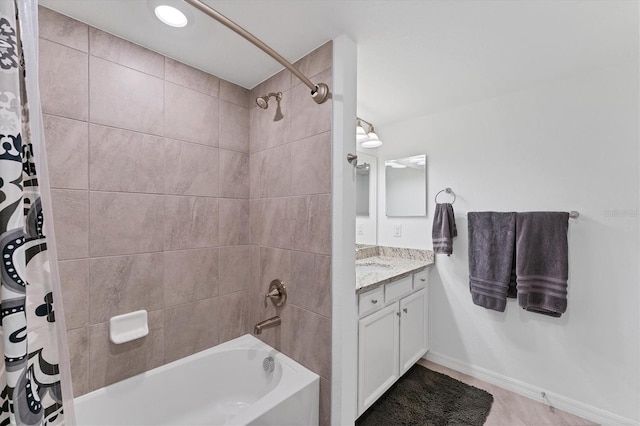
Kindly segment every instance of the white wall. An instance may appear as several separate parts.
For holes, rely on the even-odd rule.
[[[427,153],[428,217],[405,219],[379,217],[379,243],[383,245],[431,248],[431,225],[434,208],[433,197],[438,190],[451,186],[458,198],[454,205],[459,234],[451,257],[439,255],[431,274],[430,324],[433,355],[520,381],[551,394],[604,411],[636,422],[640,421],[639,321],[639,136],[638,65],[634,63],[576,75],[503,96],[378,129],[385,144],[378,151],[378,162],[421,153]],[[468,289],[467,212],[485,210],[510,211],[552,210],[579,210],[581,218],[569,221],[569,309],[559,320],[524,311],[512,300],[503,314],[473,305]],[[391,237],[392,223],[403,224],[403,238]],[[380,184],[379,211],[384,212],[384,186]]]
[[[332,336],[331,425],[353,424],[356,414],[357,330],[356,298],[355,291],[355,252],[354,248],[355,232],[355,181],[352,166],[346,162],[346,153],[355,153],[356,146],[354,132],[356,124],[356,92],[357,50],[356,45],[346,34],[333,39],[332,96],[333,107],[332,114],[332,306]],[[321,394],[321,398],[329,397]]]

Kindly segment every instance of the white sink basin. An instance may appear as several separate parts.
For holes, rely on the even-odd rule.
[[[386,272],[390,270],[391,270],[391,266],[382,264],[367,264],[363,265],[356,265],[356,271],[364,273],[369,272]]]

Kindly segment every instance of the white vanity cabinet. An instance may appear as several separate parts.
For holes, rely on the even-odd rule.
[[[394,303],[374,313],[359,320],[358,383],[358,414],[360,414],[390,387],[399,377],[399,354],[398,350],[399,344],[399,310],[398,303]]]
[[[404,374],[407,370],[415,364],[427,351],[426,308],[426,290],[422,289],[400,300],[399,304],[400,308],[400,336],[399,349],[400,375]]]
[[[359,295],[358,354],[358,417],[428,351],[427,328],[426,271],[421,271],[412,275],[389,283],[366,292]]]

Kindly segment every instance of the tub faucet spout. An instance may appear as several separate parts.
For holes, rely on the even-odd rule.
[[[254,328],[254,334],[258,335],[261,334],[263,329],[266,329],[275,327],[280,325],[281,323],[281,318],[278,316],[274,316],[274,317],[267,319],[256,324]]]

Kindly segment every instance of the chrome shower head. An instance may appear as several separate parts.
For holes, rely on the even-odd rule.
[[[267,95],[261,96],[256,98],[256,104],[262,109],[266,109],[268,108],[268,104],[269,98],[274,97],[275,97],[277,102],[279,102],[282,98],[282,92],[278,92],[276,93],[270,93]]]

